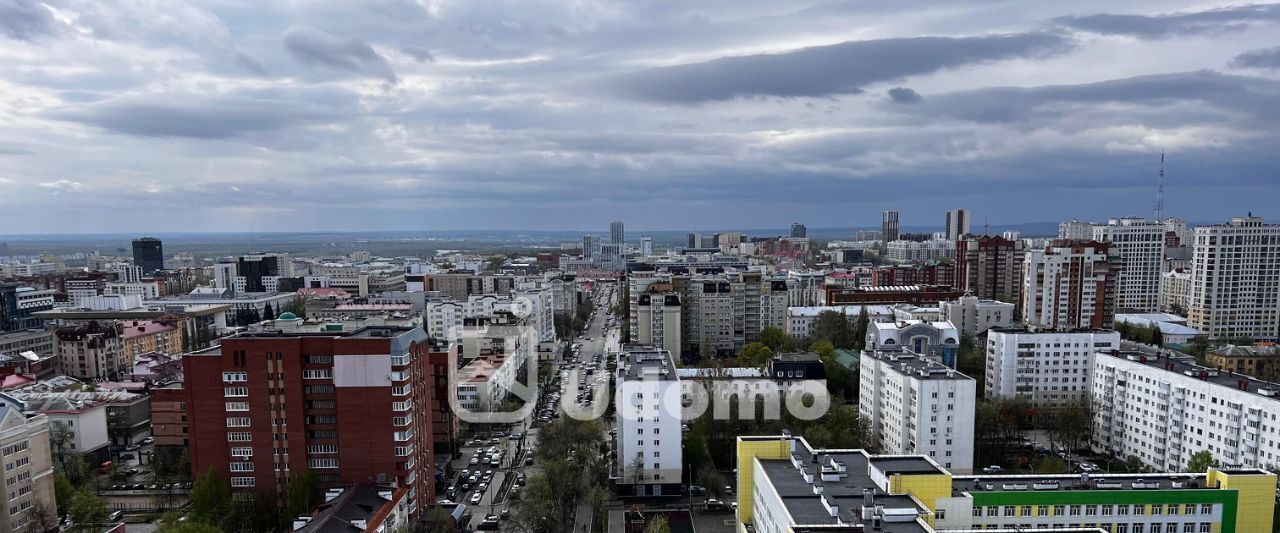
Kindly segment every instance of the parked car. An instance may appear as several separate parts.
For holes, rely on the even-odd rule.
[[[474,492],[469,501],[472,505],[476,505],[480,504],[482,497],[482,493],[478,492]]]
[[[1001,466],[995,465],[984,467],[981,471],[985,474],[998,474],[1003,472],[1005,470]]]

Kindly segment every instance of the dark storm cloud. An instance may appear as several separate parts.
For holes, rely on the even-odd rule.
[[[175,94],[171,95],[153,95],[146,98],[118,98],[75,107],[54,110],[46,113],[49,118],[87,124],[124,134],[148,137],[181,137],[201,139],[224,139],[246,133],[276,130],[298,124],[324,121],[336,117],[335,111],[322,104],[303,102],[296,98],[275,99],[266,97],[214,98]]]
[[[367,43],[359,38],[343,38],[308,28],[297,28],[285,33],[284,40],[285,48],[295,59],[310,65],[320,65],[340,70],[381,78],[391,83],[397,83],[398,79],[390,63]]]
[[[923,101],[923,97],[918,93],[912,89],[904,87],[896,87],[888,90],[888,95],[893,102],[904,104],[915,104]]]
[[[1238,55],[1230,61],[1229,66],[1238,68],[1280,69],[1280,47],[1250,51]]]
[[[27,0],[0,0],[0,35],[4,35],[14,39],[29,40],[56,32],[60,23],[55,19],[50,11],[38,2]]]
[[[1280,21],[1280,4],[1239,6],[1195,12],[1151,15],[1115,14],[1102,14],[1062,17],[1055,19],[1058,24],[1074,29],[1087,32],[1112,35],[1126,35],[1143,38],[1158,39],[1179,35],[1212,34],[1242,28],[1253,23]]]
[[[1081,114],[1092,107],[1063,109],[1062,105],[1089,106],[1112,103],[1122,103],[1152,106],[1170,105],[1180,102],[1202,102],[1218,109],[1239,112],[1239,116],[1271,120],[1280,118],[1280,82],[1266,79],[1231,75],[1205,70],[1201,71],[1143,76],[1092,83],[1024,88],[996,87],[934,96],[917,110],[924,116],[949,116],[971,121],[996,123],[1032,120],[1060,120],[1073,113]],[[1223,121],[1235,117],[1219,117]]]
[[[610,82],[617,91],[644,99],[680,103],[694,103],[752,96],[811,97],[860,93],[864,85],[989,61],[1027,57],[1042,57],[1064,52],[1074,45],[1071,40],[1054,33],[1025,33],[975,37],[919,37],[846,42],[834,45],[811,47],[783,53],[721,58],[705,62],[650,69],[622,76]]]

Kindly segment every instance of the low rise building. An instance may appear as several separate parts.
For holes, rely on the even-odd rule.
[[[1116,315],[1115,322],[1119,324],[1125,324],[1132,328],[1148,328],[1155,327],[1160,330],[1163,344],[1182,345],[1191,343],[1197,338],[1206,337],[1205,333],[1187,326],[1187,318],[1169,313],[1145,313],[1131,314],[1121,313]]]
[[[1206,353],[1206,365],[1222,370],[1226,370],[1270,381],[1280,381],[1280,347],[1275,345],[1259,346],[1242,346],[1228,345]]]
[[[129,368],[122,342],[122,329],[118,323],[106,323],[93,321],[80,326],[68,326],[59,328],[54,332],[57,339],[58,354],[63,370],[67,375],[81,379],[95,380],[116,379]]]
[[[788,308],[786,326],[785,331],[794,339],[809,339],[814,333],[814,327],[819,316],[824,312],[835,312],[844,315],[851,324],[855,323],[865,308],[868,315],[869,322],[876,322],[894,320],[894,308],[890,305],[854,305],[824,306],[792,307]]]
[[[740,436],[737,443],[737,530],[773,533],[798,531],[845,533],[880,531],[896,533],[931,533],[943,531],[1141,533],[1238,533],[1271,531],[1273,520],[1276,474],[1256,469],[1210,468],[1207,473],[1162,472],[1137,474],[1081,475],[1003,475],[957,476],[927,457],[916,455],[879,455],[860,450],[815,449],[802,437],[785,435],[777,436]]]
[[[932,360],[948,367],[954,368],[960,337],[959,331],[949,322],[927,322],[916,320],[905,320],[896,322],[875,322],[868,324],[865,346],[868,351],[897,352],[908,351],[928,357]]]
[[[181,319],[162,321],[129,321],[122,324],[123,328],[122,343],[127,365],[132,366],[137,357],[142,354],[155,352],[169,354],[181,354],[185,348],[183,330],[179,325],[173,323]]]
[[[331,488],[325,492],[324,501],[308,514],[294,518],[291,531],[302,533],[369,532],[376,533],[401,531],[413,526],[407,500],[408,489],[390,484],[361,483],[344,487]]]
[[[933,285],[882,286],[870,287],[840,287],[829,285],[825,287],[827,305],[859,304],[868,305],[906,303],[922,306],[936,306],[942,301],[953,300],[963,296],[964,292],[951,286]]]
[[[983,300],[971,295],[967,295],[953,301],[944,301],[939,304],[940,314],[939,319],[952,323],[962,334],[975,336],[984,334],[992,328],[1005,328],[1012,327],[1014,323],[1015,304],[992,300]]]

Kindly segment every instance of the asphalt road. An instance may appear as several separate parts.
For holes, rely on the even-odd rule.
[[[453,501],[467,505],[472,515],[468,525],[471,529],[477,528],[488,514],[500,515],[508,506],[510,485],[507,481],[521,472],[530,475],[537,471],[538,465],[524,466],[524,457],[536,449],[539,426],[531,419],[537,416],[538,409],[534,409],[529,419],[506,428],[494,428],[509,435],[513,432],[524,432],[524,455],[516,456],[517,443],[506,436],[498,437],[498,444],[492,444],[506,451],[500,467],[484,465],[470,465],[469,461],[478,451],[492,446],[487,442],[482,445],[465,444],[459,451],[459,457],[453,462],[453,471],[458,472],[467,469],[494,470],[493,478],[486,490],[481,493],[480,503],[473,505],[470,498],[478,491],[474,488],[457,493]],[[619,350],[618,327],[606,328],[610,310],[617,298],[617,291],[611,286],[607,285],[597,292],[596,315],[590,320],[582,337],[573,341],[582,345],[575,359],[568,362],[560,362],[555,365],[556,372],[569,368],[575,361],[584,364],[591,362],[593,354]],[[590,520],[591,511],[588,505],[580,505],[577,513],[575,531],[584,531]],[[576,401],[566,389],[563,401],[571,403]],[[611,401],[607,396],[593,398],[593,402]],[[590,377],[594,378],[608,372],[602,368]],[[503,530],[510,529],[509,525],[502,523]]]

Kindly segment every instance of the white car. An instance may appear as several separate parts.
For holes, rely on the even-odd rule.
[[[482,496],[482,492],[474,492],[470,499],[470,503],[473,505],[477,505],[481,502]]]

